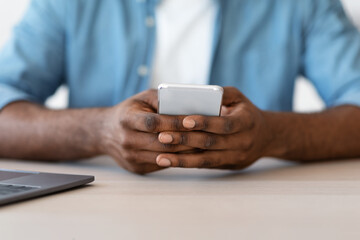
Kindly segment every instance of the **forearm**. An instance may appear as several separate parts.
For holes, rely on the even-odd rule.
[[[348,105],[346,106],[341,106],[327,110],[323,112],[310,114],[280,113],[265,112],[264,114],[272,136],[272,140],[266,152],[266,156],[276,157],[285,159],[305,161],[310,160],[319,160],[343,158],[351,158],[360,157],[360,108]]]
[[[101,108],[93,109],[61,110],[50,110],[38,105],[27,102],[15,102],[5,107],[0,113],[0,158],[14,158],[44,160],[66,160],[83,158],[95,156],[100,153],[99,144],[103,113],[106,110]]]

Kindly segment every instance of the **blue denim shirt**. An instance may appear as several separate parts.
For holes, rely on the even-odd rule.
[[[16,27],[10,40],[0,53],[0,109],[10,102],[22,99],[43,103],[60,85],[65,84],[69,87],[69,106],[76,108],[102,106],[111,106],[149,87],[152,63],[154,53],[156,24],[155,17],[156,0],[33,0],[30,5],[23,19]],[[327,106],[346,104],[360,105],[360,35],[345,15],[339,0],[216,0],[218,10],[213,45],[209,83],[224,86],[235,86],[261,109],[280,111],[291,111],[294,85],[297,75],[303,75],[313,82]]]

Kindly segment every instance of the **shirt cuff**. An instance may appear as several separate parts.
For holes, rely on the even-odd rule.
[[[6,106],[11,103],[16,101],[23,100],[35,102],[37,102],[33,97],[26,93],[20,90],[9,85],[5,85],[0,83],[0,111]]]

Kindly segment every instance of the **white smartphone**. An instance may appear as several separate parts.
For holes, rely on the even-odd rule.
[[[158,86],[158,114],[175,115],[198,115],[215,116],[219,116],[221,108],[223,92],[223,88],[219,86],[215,85],[201,85],[181,84],[177,84],[163,83]]]

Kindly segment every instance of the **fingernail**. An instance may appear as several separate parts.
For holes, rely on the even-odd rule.
[[[183,121],[183,126],[186,128],[194,128],[196,124],[196,123],[193,119],[189,119],[185,118]]]
[[[157,164],[162,167],[167,167],[171,166],[171,161],[169,159],[165,158],[159,158],[161,159],[157,159]]]
[[[172,135],[168,134],[160,133],[159,137],[159,141],[163,143],[170,143],[174,140],[173,139]]]

